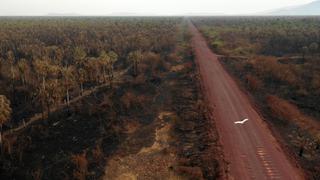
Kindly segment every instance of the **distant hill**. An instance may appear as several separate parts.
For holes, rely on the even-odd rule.
[[[320,15],[320,0],[317,0],[310,3],[304,5],[292,7],[289,7],[276,10],[266,13],[268,15]]]

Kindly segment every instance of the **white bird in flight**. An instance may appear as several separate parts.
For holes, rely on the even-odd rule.
[[[237,124],[243,124],[247,121],[250,120],[246,118],[246,119],[241,120],[243,121],[237,121],[233,123]]]

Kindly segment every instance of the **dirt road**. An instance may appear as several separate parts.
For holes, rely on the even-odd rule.
[[[213,108],[213,114],[215,119],[226,160],[230,163],[228,167],[229,171],[228,175],[228,179],[256,179],[260,180],[265,179],[282,179],[286,180],[297,179],[303,179],[302,171],[290,162],[278,143],[265,123],[253,107],[248,98],[239,88],[235,82],[222,66],[219,62],[216,56],[208,47],[204,39],[197,29],[190,23],[189,29],[193,35],[192,44],[194,49],[199,70],[201,75],[206,96],[210,104]],[[236,124],[233,122],[242,120],[246,118],[250,119],[243,124]]]

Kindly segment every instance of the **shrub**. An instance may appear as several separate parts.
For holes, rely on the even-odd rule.
[[[73,175],[75,179],[80,180],[85,180],[88,170],[88,162],[86,158],[86,153],[84,152],[85,153],[74,155],[72,155],[71,159],[76,168],[75,169],[73,172]]]
[[[246,75],[245,80],[246,78],[247,85],[249,89],[255,91],[261,89],[263,86],[263,82],[259,79],[258,78],[253,76],[254,75]]]
[[[43,175],[43,170],[41,168],[37,168],[35,169],[31,172],[31,176],[32,176],[34,180],[41,180]]]
[[[277,59],[273,57],[258,57],[254,59],[253,59],[249,62],[259,77],[266,79],[275,80],[286,82],[290,84],[290,85],[294,85],[298,84],[298,80],[296,75],[295,75],[293,66],[278,63]]]
[[[93,159],[94,157],[95,161],[99,162],[102,158],[103,160],[103,152],[101,148],[101,146],[102,145],[98,144],[96,146],[92,151]]]
[[[320,124],[316,121],[310,117],[305,115],[299,110],[297,106],[285,100],[273,95],[269,95],[266,99],[268,105],[272,112],[275,117],[279,117],[280,119],[293,122],[301,128],[308,131],[311,135],[316,136],[317,133],[320,129]]]
[[[294,105],[290,103],[285,100],[273,95],[270,95],[266,97],[266,99],[267,103],[273,114],[273,115],[278,117],[284,120],[292,120],[299,119],[301,116],[301,114],[298,108]]]
[[[193,167],[181,166],[177,166],[175,169],[175,171],[179,174],[184,175],[193,180],[200,180],[204,179],[203,176],[202,172],[200,167]]]

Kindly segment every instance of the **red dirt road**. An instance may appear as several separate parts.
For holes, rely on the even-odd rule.
[[[235,82],[222,66],[219,62],[216,56],[208,47],[204,39],[197,29],[190,23],[190,30],[193,35],[192,44],[195,54],[198,67],[199,68],[206,96],[210,104],[213,108],[213,114],[220,138],[226,160],[230,163],[228,167],[227,179],[255,179],[259,180],[268,179],[285,179],[283,180],[304,179],[302,171],[293,164],[289,160],[265,123],[253,107],[248,98],[239,88]],[[233,122],[242,120],[246,118],[250,120],[242,124],[236,124]]]

